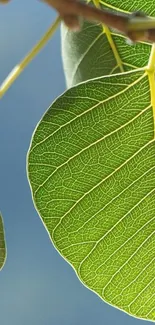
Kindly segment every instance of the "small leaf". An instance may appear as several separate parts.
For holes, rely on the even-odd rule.
[[[3,222],[1,212],[0,215],[0,268],[1,270],[4,265],[6,258],[6,247],[5,243],[4,230]]]
[[[155,271],[154,251],[155,239],[154,233],[155,225],[155,160],[154,127],[148,73],[142,69],[130,72],[91,80],[70,89],[54,102],[39,124],[33,136],[28,156],[28,174],[35,205],[50,236],[55,246],[63,257],[74,267],[80,280],[89,288],[98,294],[102,299],[136,317],[151,320],[155,319],[154,309],[155,303],[154,289]]]

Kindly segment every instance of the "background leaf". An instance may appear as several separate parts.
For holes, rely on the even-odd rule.
[[[34,133],[28,157],[28,174],[35,205],[54,244],[63,257],[73,266],[82,282],[109,303],[135,316],[146,319],[155,319],[155,301],[154,290],[155,284],[154,259],[155,199],[155,153],[153,125],[153,115],[150,100],[150,88],[147,73],[141,69],[130,72],[92,80],[81,84],[69,90],[56,100],[44,116]]]
[[[6,248],[5,244],[4,229],[3,222],[1,212],[0,215],[0,270],[3,267],[6,259]]]
[[[118,66],[117,58],[119,60],[124,71],[132,70],[141,67],[146,66],[149,58],[151,47],[148,43],[138,43],[133,46],[126,44],[126,39],[123,35],[119,35],[117,31],[112,31],[110,36],[118,55],[116,55],[111,47],[107,36],[107,32],[101,25],[97,25],[85,22],[82,31],[79,33],[74,33],[70,31],[63,25],[61,30],[62,38],[62,52],[63,62],[67,86],[70,87],[76,84],[89,79],[102,76],[121,72],[120,66]],[[154,1],[145,2],[141,0],[137,0],[133,2],[117,0],[117,1],[109,1],[107,2],[102,2],[102,7],[108,9],[113,9],[118,11],[131,12],[141,10],[147,14],[153,16],[155,13],[155,8]]]

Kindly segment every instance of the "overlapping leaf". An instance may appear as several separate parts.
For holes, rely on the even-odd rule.
[[[154,255],[155,239],[154,235],[155,223],[155,154],[153,116],[150,98],[150,87],[147,73],[141,69],[131,72],[95,79],[79,85],[69,90],[56,100],[40,122],[34,134],[28,157],[28,173],[33,196],[36,207],[47,229],[54,244],[65,259],[72,264],[82,282],[109,303],[135,316],[146,319],[155,319],[155,298],[154,294],[155,266]]]
[[[4,229],[3,222],[1,212],[0,214],[0,269],[2,268],[5,262],[6,256],[6,248],[5,244]]]
[[[139,43],[133,46],[126,44],[126,39],[123,35],[119,35],[116,31],[109,31],[109,35],[107,35],[107,31],[103,30],[102,26],[89,23],[85,23],[81,32],[79,33],[73,33],[63,26],[62,29],[62,45],[63,61],[66,79],[68,87],[70,87],[80,82],[97,77],[123,71],[127,71],[144,66],[147,64],[150,53],[151,46],[146,43]],[[149,15],[155,15],[155,8],[154,1],[145,2],[141,0],[135,0],[134,2],[127,0],[123,1],[119,0],[113,1],[113,0],[105,2],[101,1],[103,7],[125,12],[131,12],[141,10]],[[113,43],[114,50],[111,46],[110,42]]]

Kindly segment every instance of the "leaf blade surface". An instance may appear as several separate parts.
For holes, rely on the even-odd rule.
[[[137,317],[147,319],[154,319],[154,297],[153,292],[154,270],[155,182],[155,162],[154,129],[153,116],[148,75],[142,68],[131,72],[94,79],[70,89],[54,102],[50,109],[45,114],[34,133],[28,157],[28,173],[34,201],[37,209],[47,230],[55,246],[65,259],[73,266],[82,282],[107,302]]]
[[[0,214],[0,271],[3,267],[6,259],[6,248],[5,241],[4,228],[3,221],[1,213]]]

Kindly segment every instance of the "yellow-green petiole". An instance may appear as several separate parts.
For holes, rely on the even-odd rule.
[[[21,73],[26,67],[34,58],[41,50],[47,43],[53,35],[60,23],[61,19],[62,18],[58,17],[57,18],[50,28],[47,31],[44,35],[40,40],[28,54],[19,64],[14,67],[14,68],[8,76],[4,81],[0,87],[0,98],[2,97],[14,82]]]

